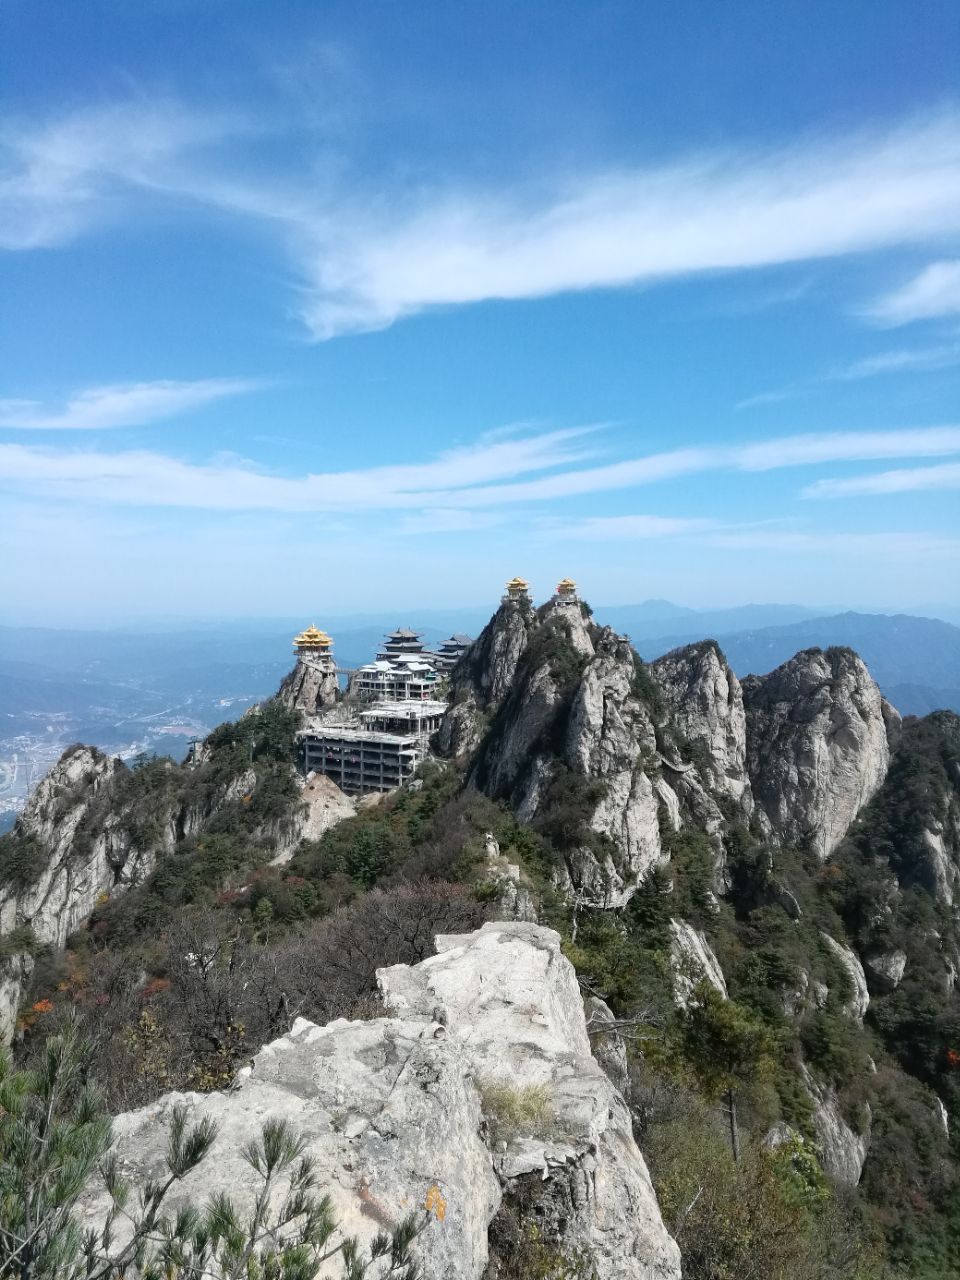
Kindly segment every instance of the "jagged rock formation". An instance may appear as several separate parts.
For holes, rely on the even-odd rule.
[[[452,680],[453,703],[438,732],[437,745],[443,755],[459,757],[473,751],[479,743],[486,723],[499,708],[511,688],[535,623],[534,610],[526,598],[505,600],[456,667]]]
[[[859,1183],[869,1148],[871,1118],[869,1108],[865,1109],[863,1129],[857,1133],[843,1116],[835,1089],[832,1085],[816,1081],[805,1067],[801,1070],[812,1107],[812,1123],[821,1151],[821,1158],[825,1172],[838,1183],[853,1187]]]
[[[570,805],[565,868],[558,875],[558,884],[608,907],[625,901],[648,869],[663,858],[658,814],[676,797],[660,786],[655,724],[636,684],[636,661],[627,640],[587,623],[578,607],[551,605],[532,616],[508,604],[498,611],[470,653],[468,667],[455,673],[453,708],[439,736],[440,745],[464,740],[462,707],[481,708],[491,721],[472,758],[469,781],[494,797],[508,799],[523,820],[535,821]],[[480,690],[497,688],[499,701],[477,704]],[[483,655],[489,655],[494,667],[484,672]]]
[[[715,641],[675,649],[651,664],[651,669],[668,704],[675,723],[685,738],[699,750],[700,773],[711,789],[730,800],[748,819],[754,806],[746,765],[746,719],[741,686]]]
[[[670,920],[671,958],[675,998],[679,1007],[686,1007],[695,988],[701,981],[708,981],[724,998],[728,997],[727,985],[719,962],[702,931],[696,930],[687,921]]]
[[[242,1197],[246,1180],[240,1152],[268,1117],[287,1118],[302,1134],[344,1231],[368,1241],[380,1226],[398,1222],[411,1208],[429,1206],[431,1220],[419,1240],[425,1276],[476,1280],[497,1275],[497,1256],[488,1249],[491,1227],[522,1191],[525,1212],[560,1250],[586,1257],[599,1275],[632,1280],[680,1280],[679,1252],[665,1229],[624,1102],[592,1056],[577,981],[554,932],[531,925],[498,923],[467,935],[437,938],[438,955],[412,968],[396,966],[377,975],[390,1016],[362,1022],[337,1021],[323,1028],[299,1019],[290,1034],[263,1048],[229,1093],[184,1095],[194,1118],[209,1116],[222,1126],[211,1156],[175,1193],[203,1201],[221,1189]],[[147,1108],[119,1117],[115,1126],[123,1169],[138,1182],[153,1174],[165,1145],[165,1122],[178,1095],[169,1095]],[[492,1151],[482,1107],[491,1087],[505,1083],[510,1089],[547,1088],[553,1118],[541,1133],[506,1133]],[[105,1196],[91,1189],[85,1205],[88,1221],[104,1212]]]
[[[320,658],[309,652],[299,653],[295,667],[283,680],[277,694],[278,701],[289,710],[299,710],[311,716],[335,704],[340,692],[336,672],[332,669],[329,657],[325,656]]]
[[[851,993],[844,1005],[844,1011],[861,1024],[871,1001],[865,972],[859,957],[853,949],[842,944],[825,932],[821,932],[821,937],[830,951],[844,968],[851,986]]]
[[[751,786],[762,826],[776,839],[799,845],[809,843],[821,859],[827,859],[843,838],[855,818],[883,783],[890,759],[890,742],[899,727],[899,716],[885,701],[861,659],[849,649],[810,649],[800,653],[767,676],[746,678],[742,687],[747,719],[747,762]]]
[[[18,821],[18,832],[27,838],[35,850],[36,864],[18,885],[0,889],[0,931],[7,933],[17,926],[30,925],[38,938],[55,946],[62,946],[70,932],[92,912],[100,893],[142,872],[150,864],[151,852],[136,846],[121,814],[107,811],[88,833],[86,828],[98,802],[122,768],[121,762],[87,746],[68,750],[34,791]],[[176,835],[168,827],[160,832],[159,843],[172,845]]]
[[[136,789],[137,774],[117,759],[85,746],[69,748],[31,796],[9,838],[20,852],[21,865],[0,880],[0,936],[27,928],[35,944],[63,948],[69,935],[89,917],[102,897],[119,893],[148,876],[159,858],[174,851],[180,842],[200,834],[215,815],[251,800],[259,778],[253,766],[243,762],[228,770],[211,766],[212,750],[207,743],[198,747],[187,766],[158,760],[147,792]],[[280,861],[289,856],[317,816],[309,805],[292,802],[284,815],[267,818],[251,828],[251,839],[274,851]],[[23,982],[32,966],[28,955],[0,960],[0,1043],[10,1040]]]

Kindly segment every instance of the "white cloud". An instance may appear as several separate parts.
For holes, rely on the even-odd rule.
[[[455,185],[436,190],[412,180],[404,187],[348,188],[334,163],[321,163],[323,182],[316,178],[318,157],[298,145],[257,151],[255,168],[247,142],[259,127],[241,115],[204,116],[172,103],[134,103],[85,112],[40,127],[10,126],[0,134],[0,194],[7,212],[0,223],[0,244],[23,249],[62,243],[146,197],[194,201],[197,217],[224,210],[259,221],[282,240],[302,273],[301,315],[317,339],[379,328],[429,307],[547,296],[565,291],[628,286],[697,272],[744,269],[937,240],[960,229],[960,117],[954,112],[908,123],[890,133],[860,133],[761,152],[747,147],[691,156],[654,168],[599,172],[585,167],[560,177],[531,168],[530,184],[477,190]]]
[[[578,173],[551,195],[460,192],[423,196],[412,203],[380,202],[382,215],[358,207],[348,223],[319,225],[313,262],[307,264],[312,292],[304,306],[304,319],[317,338],[376,328],[431,306],[546,296],[564,291],[621,286],[703,271],[741,269],[837,255],[937,238],[960,229],[960,118],[946,114],[934,122],[914,123],[887,137],[857,135],[835,143],[813,143],[762,155],[745,151],[700,156],[657,169],[613,174]]]
[[[906,372],[929,372],[950,368],[960,363],[960,344],[889,351],[859,360],[833,375],[830,380],[849,381]]]
[[[705,535],[705,544],[726,550],[743,550],[754,554],[768,552],[822,553],[832,557],[846,556],[889,557],[916,562],[919,557],[960,558],[960,539],[922,532],[893,532],[855,533],[824,531],[814,533],[791,530],[765,530],[718,532]]]
[[[290,477],[259,472],[252,465],[227,457],[198,465],[153,452],[60,451],[14,444],[0,445],[0,479],[39,493],[80,501],[123,505],[179,507],[214,510],[331,511],[456,508],[456,495],[472,493],[451,486],[480,485],[479,493],[489,491],[489,482],[579,462],[590,454],[582,442],[591,428],[558,430],[520,439],[504,439],[448,451],[425,463],[371,468],[367,470]]]
[[[863,475],[842,479],[822,479],[802,490],[802,496],[809,498],[831,498],[864,495],[883,495],[906,492],[960,489],[960,463],[947,463],[929,467],[898,469],[870,475]]]
[[[792,436],[755,444],[683,449],[591,467],[578,467],[595,452],[587,443],[593,427],[560,430],[518,437],[501,435],[443,453],[425,462],[355,471],[288,476],[259,472],[253,464],[227,456],[199,465],[154,452],[68,451],[14,444],[0,445],[0,481],[19,490],[88,503],[225,510],[298,511],[353,511],[390,510],[464,512],[629,488],[713,470],[761,471],[831,462],[960,454],[960,426]]]
[[[146,425],[208,404],[224,398],[240,395],[260,389],[264,384],[258,380],[216,378],[190,381],[165,380],[95,387],[74,394],[61,409],[51,410],[37,401],[0,399],[0,427],[29,430],[97,430]]]
[[[865,312],[870,318],[881,324],[896,326],[923,319],[960,314],[960,260],[946,260],[930,264],[912,280],[900,288],[875,301]]]
[[[570,537],[579,540],[626,540],[637,539],[642,540],[698,533],[717,527],[717,522],[711,519],[679,517],[665,517],[643,514],[600,517],[587,517],[572,521],[544,521],[544,528],[556,536]]]

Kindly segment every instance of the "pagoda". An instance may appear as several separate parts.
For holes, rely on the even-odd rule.
[[[442,643],[434,656],[437,665],[442,671],[450,670],[454,667],[473,642],[470,636],[460,633],[454,633],[450,638]]]
[[[579,599],[577,594],[576,583],[568,577],[564,577],[558,584],[554,598],[554,603],[560,605],[574,605],[579,603]]]
[[[501,597],[502,603],[513,602],[525,602],[529,603],[530,599],[528,582],[517,575],[506,583],[505,594]]]
[[[315,625],[311,625],[294,637],[293,648],[299,654],[314,654],[318,655],[328,654],[332,656],[332,639],[329,634],[319,629]]]

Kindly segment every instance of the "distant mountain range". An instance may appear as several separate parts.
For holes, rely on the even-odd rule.
[[[435,645],[455,631],[476,635],[489,617],[486,609],[458,609],[273,620],[238,620],[179,629],[88,631],[0,627],[0,826],[66,745],[79,739],[123,755],[154,751],[182,756],[190,740],[273,692],[292,664],[291,637],[307,619],[328,626],[340,666],[352,669],[373,656],[385,632],[403,624],[421,629],[427,645]],[[645,659],[653,659],[678,646],[709,637],[717,639],[737,674],[765,673],[805,647],[850,646],[863,657],[889,700],[904,714],[923,714],[942,707],[960,712],[960,628],[935,618],[850,612],[827,616],[803,605],[752,605],[716,610],[693,610],[662,599],[634,605],[595,606],[596,620],[628,635]]]
[[[865,661],[887,698],[905,715],[922,715],[939,708],[960,711],[960,628],[941,620],[907,615],[883,615],[848,612],[826,617],[814,617],[777,626],[766,626],[726,632],[716,626],[710,633],[718,641],[737,675],[764,674],[804,648],[842,646],[854,649]],[[645,657],[653,658],[704,636],[703,627],[694,627],[654,638],[634,639]]]

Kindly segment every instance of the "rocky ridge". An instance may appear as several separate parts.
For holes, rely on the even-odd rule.
[[[298,1019],[289,1034],[264,1047],[228,1093],[173,1095],[115,1120],[116,1146],[126,1176],[141,1183],[161,1161],[172,1105],[185,1100],[194,1120],[208,1116],[221,1127],[212,1155],[178,1187],[172,1207],[185,1198],[203,1201],[219,1190],[242,1195],[245,1179],[241,1151],[267,1118],[287,1118],[304,1136],[322,1188],[330,1192],[342,1230],[367,1242],[381,1225],[394,1225],[412,1209],[425,1210],[428,1221],[419,1241],[425,1276],[494,1280],[498,1273],[498,1222],[522,1193],[525,1215],[562,1256],[584,1259],[601,1275],[633,1280],[680,1280],[679,1251],[665,1229],[624,1101],[591,1054],[577,978],[553,931],[529,924],[490,923],[473,934],[437,938],[438,954],[414,967],[396,966],[377,974],[389,1015],[364,1022],[338,1021],[323,1027]],[[535,1132],[496,1129],[496,1088],[541,1090],[549,1112]],[[105,1212],[105,1195],[91,1188],[84,1209],[89,1222]]]

